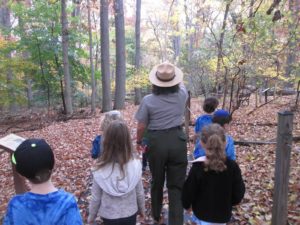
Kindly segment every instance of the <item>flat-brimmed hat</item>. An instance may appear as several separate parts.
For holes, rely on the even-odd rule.
[[[183,81],[183,72],[178,68],[172,64],[168,62],[163,62],[165,63],[162,63],[153,67],[153,68],[149,74],[149,79],[151,83],[159,87],[171,87],[176,85]]]
[[[23,176],[29,179],[34,179],[37,173],[46,170],[52,170],[54,166],[55,161],[53,152],[51,148],[44,139],[27,139],[18,146],[12,157],[12,162],[15,164],[17,172]]]

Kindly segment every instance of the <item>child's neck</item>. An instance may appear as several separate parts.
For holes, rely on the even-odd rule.
[[[57,191],[57,187],[56,189],[55,187],[51,181],[51,179],[49,179],[49,180],[43,183],[39,184],[35,184],[31,183],[31,188],[30,192],[38,194],[46,194]]]

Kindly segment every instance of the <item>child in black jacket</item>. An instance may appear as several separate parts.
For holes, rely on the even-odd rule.
[[[194,215],[200,220],[201,225],[220,224],[225,224],[230,221],[231,216],[232,206],[238,204],[243,198],[245,191],[245,187],[238,164],[234,161],[226,158],[225,148],[226,140],[224,129],[219,124],[213,124],[203,128],[200,139],[202,145],[206,153],[206,156],[201,157],[194,161],[193,164],[183,188],[182,199],[183,206],[186,210],[192,208]]]

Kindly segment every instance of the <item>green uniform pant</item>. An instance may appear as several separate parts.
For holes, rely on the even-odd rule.
[[[153,218],[158,221],[160,217],[161,213],[163,197],[163,190],[165,178],[167,182],[166,185],[168,190],[169,206],[169,225],[183,225],[183,209],[181,201],[181,194],[183,185],[185,180],[187,164],[187,155],[186,136],[180,127],[165,130],[149,131],[148,135],[149,139],[149,150],[147,153],[150,169],[152,175],[151,192],[151,205]]]

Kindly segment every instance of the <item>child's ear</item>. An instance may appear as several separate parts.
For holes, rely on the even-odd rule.
[[[226,133],[227,130],[228,131],[230,125],[228,124],[230,123],[225,123],[223,126],[223,127]]]

